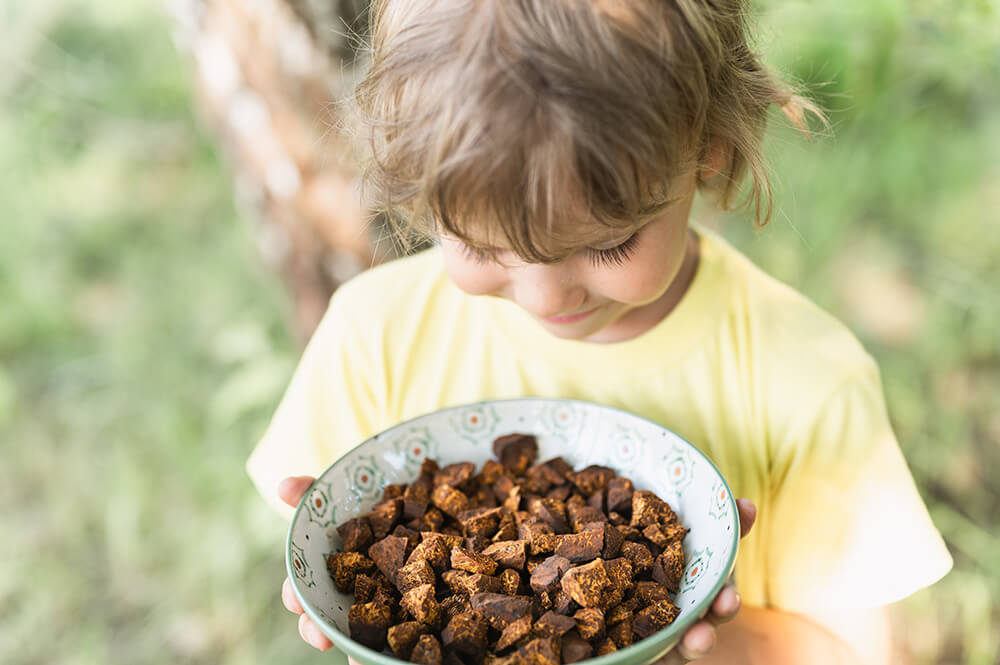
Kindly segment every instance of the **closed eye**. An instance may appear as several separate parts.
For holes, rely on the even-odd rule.
[[[630,260],[638,245],[638,233],[635,233],[623,242],[613,247],[605,249],[597,249],[589,248],[586,250],[588,258],[595,267],[599,266],[610,267],[620,267]]]
[[[492,250],[471,246],[465,243],[461,243],[460,245],[465,256],[477,263],[483,264],[495,261],[496,259],[496,253]]]

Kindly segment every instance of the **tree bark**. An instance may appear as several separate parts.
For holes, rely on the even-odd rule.
[[[378,243],[382,225],[361,206],[353,122],[342,102],[348,97],[364,64],[357,59],[357,43],[366,36],[366,0],[165,0],[176,26],[175,42],[191,55],[199,109],[211,130],[215,133],[233,171],[237,201],[242,212],[254,220],[258,248],[263,259],[281,273],[294,301],[296,333],[305,340],[318,322],[335,287],[359,271],[392,257],[392,243]]]

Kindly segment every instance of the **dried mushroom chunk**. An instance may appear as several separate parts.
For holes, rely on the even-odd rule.
[[[443,654],[440,642],[434,635],[426,634],[419,638],[411,653],[409,660],[420,665],[443,665]]]
[[[355,580],[358,574],[372,571],[376,563],[359,552],[341,552],[332,554],[328,557],[327,566],[335,585],[341,592],[348,593],[354,591]]]
[[[562,589],[576,602],[583,607],[596,607],[600,604],[602,593],[612,584],[605,570],[603,559],[596,559],[591,562],[566,571],[561,580]]]
[[[386,644],[387,634],[391,619],[391,608],[387,605],[373,601],[366,603],[356,603],[349,608],[348,615],[349,630],[351,638],[375,650],[382,650]]]

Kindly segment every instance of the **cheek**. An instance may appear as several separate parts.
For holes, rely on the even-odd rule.
[[[447,249],[442,251],[445,270],[452,282],[461,290],[472,295],[486,295],[496,293],[502,290],[504,283],[504,272],[501,267],[493,263],[479,263]]]

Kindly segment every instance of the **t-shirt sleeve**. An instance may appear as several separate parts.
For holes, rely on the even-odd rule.
[[[365,310],[347,306],[348,294],[343,287],[333,297],[326,313],[309,342],[287,389],[265,433],[248,459],[246,467],[251,479],[263,497],[283,514],[290,515],[292,510],[277,498],[277,485],[284,477],[296,475],[318,475],[330,464],[374,432],[376,401],[372,379],[375,371],[369,361],[363,326],[356,317]]]
[[[803,418],[803,426],[788,435],[802,438],[791,449],[802,451],[785,462],[785,477],[773,488],[768,545],[768,594],[771,604],[783,610],[806,613],[814,609],[875,607],[897,601],[945,576],[953,562],[921,499],[889,423],[879,376],[874,362],[868,362],[835,391],[813,418]]]

